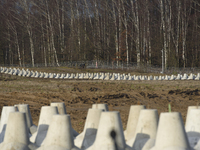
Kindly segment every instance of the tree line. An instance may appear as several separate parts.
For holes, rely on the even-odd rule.
[[[82,61],[91,60],[111,62],[116,62],[117,64],[124,63],[136,62],[138,66],[143,65],[161,65],[163,56],[165,68],[172,67],[200,67],[200,2],[197,0],[36,0],[0,0],[0,64],[17,64],[22,67],[25,64],[31,64],[42,63],[46,66],[52,63],[58,66],[61,62],[70,61]]]

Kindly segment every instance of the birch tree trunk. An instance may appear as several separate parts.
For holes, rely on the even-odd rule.
[[[119,44],[118,47],[119,45],[119,59],[121,62],[121,56],[122,44],[121,40],[122,40],[121,36],[122,32],[121,34],[122,30],[122,24],[121,19],[122,21],[121,8],[121,2],[122,1],[118,0],[118,11],[119,21],[119,25],[118,32],[119,36],[118,40]]]
[[[80,19],[78,18],[80,18],[78,4],[78,0],[76,2],[76,8],[77,22],[77,32],[78,36],[77,34],[78,42],[78,54],[79,52],[78,56],[80,53],[81,44],[80,33]]]
[[[8,42],[8,47],[9,51],[8,49],[9,53],[9,62],[11,65],[11,57],[12,51],[11,44],[10,40],[11,42],[10,32],[10,28],[8,26],[8,35],[7,33],[8,37],[9,44]]]
[[[163,40],[164,45],[163,46],[163,50],[165,55],[167,54],[167,43],[166,39],[167,41],[166,36],[166,31],[165,22],[164,11],[163,0],[160,1],[161,15],[161,21],[163,33],[163,38],[164,42]],[[164,56],[165,60],[164,58],[166,64],[167,61],[167,57],[168,56]],[[166,69],[166,65],[165,63],[165,67]]]
[[[41,25],[42,37],[42,41],[43,49],[44,57],[45,67],[47,67],[47,63],[46,52],[45,39],[44,31],[43,27],[42,18],[41,20]]]
[[[140,67],[141,60],[140,57],[141,56],[140,53],[140,25],[139,20],[138,5],[138,0],[135,0],[135,2],[134,4],[132,0],[131,3],[131,8],[133,16],[132,20],[133,26],[134,31],[135,29],[135,43],[137,59],[137,66]],[[134,6],[135,3],[135,8]]]
[[[27,28],[30,42],[31,55],[32,61],[32,65],[34,68],[34,47],[32,35],[31,27],[28,25]]]
[[[168,7],[168,3],[167,5],[166,0],[162,0],[164,1],[164,6],[162,1],[162,7],[164,8],[161,8],[163,12],[163,18],[162,16],[163,20],[163,24],[162,22],[163,28],[163,33],[164,39],[163,37],[164,41],[164,49],[165,65],[165,70],[167,69],[168,65],[168,49],[169,51],[168,47],[169,49],[168,33],[169,24],[168,20],[169,22],[168,16],[169,18]]]
[[[135,21],[136,35],[136,46],[137,60],[137,66],[140,67],[141,60],[140,59],[140,39],[139,24],[139,20],[138,5],[138,0],[135,0],[136,8],[135,12],[136,10],[135,17]],[[132,0],[131,3],[133,3]]]
[[[128,68],[129,60],[129,54],[128,39],[128,27],[126,13],[124,5],[126,3],[123,3],[123,0],[121,0],[122,4],[122,7],[124,19],[122,20],[124,20],[125,32],[125,41],[126,55],[127,66]]]
[[[74,19],[73,4],[73,0],[70,0],[70,6],[71,14],[70,18],[71,16],[70,21],[70,31],[71,29],[70,34],[71,38],[70,39],[71,43],[69,44],[71,44],[70,51],[70,59],[72,62],[72,54],[74,53],[72,53],[74,49],[74,41],[73,43],[74,39]]]
[[[15,35],[15,43],[17,48],[18,56],[19,65],[21,68],[21,58],[19,45],[18,38],[17,34],[16,27],[14,27],[15,29],[14,33]]]
[[[94,0],[95,13],[94,20],[95,28],[94,33],[95,41],[96,39],[94,46],[95,44],[95,52],[96,50],[95,58],[97,62],[99,59],[99,57],[101,53],[101,46],[100,39],[101,41],[100,36],[101,38],[100,33],[100,26],[99,15],[99,11],[98,4],[96,0]]]
[[[181,5],[181,1],[179,0],[177,0],[176,4],[176,8],[178,12],[177,11],[177,16],[174,12],[174,16],[175,15],[177,19],[172,19],[175,21],[173,22],[172,23],[172,27],[171,25],[172,29],[171,30],[172,40],[175,46],[175,52],[177,65],[179,68],[179,42],[180,26],[180,19]]]
[[[115,13],[115,7],[114,0],[112,0],[112,9],[113,17],[115,28],[115,42],[116,56],[117,66],[119,66],[119,59],[118,55],[120,54],[118,54],[119,52],[118,37],[118,31],[117,24],[116,13],[115,15],[116,11]]]
[[[150,15],[149,8],[149,4],[147,4],[147,8],[148,6],[147,11],[147,31],[148,45],[148,58],[147,63],[150,67],[151,63],[151,42],[150,27]],[[146,0],[146,3],[148,3],[148,0]]]
[[[53,21],[53,14],[52,17],[50,17],[49,7],[48,4],[47,0],[46,1],[47,11],[47,15],[50,31],[51,43],[55,58],[55,59],[57,66],[60,66],[58,60],[57,56],[57,52],[55,48],[54,40],[54,36],[53,27],[51,19],[52,18]]]
[[[64,8],[65,4],[64,6],[64,0],[61,0],[61,9],[62,7],[61,14],[61,51],[63,55],[63,58],[64,56],[63,52],[64,53],[65,42],[64,35],[65,30],[63,29],[65,29],[64,18],[65,17],[64,12],[65,6]]]
[[[87,35],[87,16],[85,12],[84,14],[84,46],[83,59],[86,60],[86,49]],[[84,11],[87,12],[86,10],[87,10],[85,6],[85,8]]]
[[[189,7],[188,11],[187,8],[186,10],[187,0],[184,0],[183,5],[182,20],[182,52],[183,66],[185,69],[186,65],[186,40],[187,34],[188,24],[189,18],[191,11],[191,7],[192,1],[189,1]],[[187,13],[188,12],[188,15]]]
[[[26,23],[26,27],[29,37],[30,45],[31,55],[32,65],[34,68],[34,62],[35,64],[34,59],[34,45],[33,41],[32,28],[30,22],[31,19],[30,18],[29,3],[28,5],[27,0],[22,0],[20,1],[21,3],[22,8],[24,8],[25,12],[24,14],[26,19],[27,25]]]
[[[60,12],[60,7],[59,2],[60,1],[56,0],[56,4],[57,6],[56,11],[57,9],[58,22],[59,36],[59,40],[60,50],[62,54],[62,58],[63,57],[64,47],[63,30],[64,32],[63,28],[63,24],[64,26],[63,21],[64,12],[63,8],[64,10],[64,5],[63,0],[61,0],[61,15]]]

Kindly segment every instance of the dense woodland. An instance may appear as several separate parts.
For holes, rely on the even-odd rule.
[[[125,63],[135,62],[138,66],[143,65],[157,65],[161,66],[163,52],[165,68],[172,67],[200,67],[200,0],[0,0],[0,64],[17,64],[22,67],[25,64],[33,64],[42,63],[46,65],[53,63],[59,66],[60,63],[68,61],[85,61],[90,60],[121,63]]]

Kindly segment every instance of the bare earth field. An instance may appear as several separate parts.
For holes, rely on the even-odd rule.
[[[147,108],[153,109],[157,109],[159,113],[168,111],[168,104],[170,103],[172,107],[172,111],[176,111],[181,112],[183,119],[185,120],[187,110],[187,106],[198,105],[200,101],[200,81],[129,81],[113,81],[91,80],[70,80],[48,79],[30,78],[6,75],[4,74],[0,74],[0,113],[3,106],[9,106],[17,104],[29,104],[34,124],[38,124],[40,109],[43,105],[48,105],[52,102],[64,102],[66,106],[68,115],[70,113],[73,128],[80,133],[83,129],[87,114],[88,107],[91,108],[92,104],[99,103],[107,103],[110,111],[120,111],[123,127],[125,130],[127,121],[130,105],[146,105]],[[57,72],[63,73],[70,72],[99,72],[103,70],[86,70],[59,68],[60,69],[50,68],[52,69],[37,68],[36,71]],[[131,74],[141,74],[137,73],[131,72]]]

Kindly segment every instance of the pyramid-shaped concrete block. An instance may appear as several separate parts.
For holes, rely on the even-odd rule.
[[[64,78],[65,79],[69,79],[70,75],[68,72]]]
[[[200,80],[200,73],[198,73],[195,78],[195,80]]]
[[[74,79],[75,76],[74,73],[71,73],[69,77],[69,79]]]
[[[111,81],[116,80],[114,72],[113,74],[111,74],[110,80],[113,80]]]
[[[0,149],[3,150],[30,150],[35,149],[38,147],[30,143],[29,139],[28,130],[27,126],[25,113],[17,112],[11,112],[9,115],[6,132],[5,133],[5,137],[3,143],[0,144]]]
[[[136,129],[134,137],[127,141],[127,144],[132,147],[133,147],[134,150],[148,150],[154,146],[155,144],[156,135],[158,126],[158,113],[156,109],[144,109],[140,111],[140,113]]]
[[[97,75],[93,78],[96,80],[100,79],[100,74],[98,73],[95,74]]]
[[[191,73],[188,78],[187,80],[194,80],[195,79],[195,75]]]
[[[56,106],[58,110],[58,113],[62,115],[68,114],[67,113],[66,108],[64,103],[62,102],[53,102],[49,105],[52,106]],[[79,133],[72,128],[71,130],[72,130],[73,137],[76,137]]]
[[[190,147],[188,139],[186,134],[181,115],[179,112],[168,112],[166,113],[161,113],[160,116],[158,128],[157,132],[155,145],[151,150],[191,150],[193,149]]]
[[[43,145],[39,148],[36,150],[79,150],[79,148],[78,148],[74,145],[74,141],[71,129],[72,128],[71,125],[70,116],[68,115],[53,115],[52,120],[50,124],[48,132],[44,142]]]
[[[95,141],[93,145],[86,150],[116,150],[116,146],[118,150],[131,150],[131,148],[127,145],[126,145],[123,132],[122,124],[119,112],[114,111],[112,112],[102,112],[101,115],[99,123],[99,125]]]
[[[181,79],[182,80],[187,80],[188,79],[188,75],[185,73]]]
[[[7,125],[9,114],[12,112],[16,112],[17,111],[15,107],[13,106],[3,106],[1,114],[0,130],[0,143],[3,142],[4,138]]]
[[[40,73],[36,71],[35,74],[35,76],[33,77],[38,78],[40,74],[38,74]]]
[[[47,78],[52,78],[50,79],[54,78],[54,74],[53,73],[49,73],[49,77]]]
[[[89,109],[88,112],[86,119],[86,120],[83,132],[78,135],[75,139],[75,141],[74,141],[76,146],[82,149],[86,149],[92,145],[93,145],[93,144],[95,140],[97,131],[99,124],[100,117],[102,112],[104,111],[100,109]]]
[[[39,120],[37,131],[38,132],[36,132],[30,137],[30,141],[34,143],[38,146],[42,146],[41,145],[43,142],[45,138],[50,124],[52,120],[53,115],[58,114],[58,110],[56,106],[42,106],[40,115]]]
[[[121,76],[119,72],[117,75],[116,81],[117,80],[121,80]]]
[[[31,134],[35,133],[37,130],[37,126],[33,124],[31,115],[30,111],[29,106],[28,104],[17,104],[19,105],[15,105],[15,108],[16,106],[19,112],[24,112],[26,116],[26,120],[28,129]]]
[[[110,73],[106,73],[105,76],[104,80],[110,80]]]
[[[99,79],[104,80],[105,76],[105,75],[106,74],[102,73],[101,72],[100,77]]]
[[[141,80],[146,80],[148,79],[144,76],[141,76]]]
[[[134,137],[137,125],[140,112],[142,110],[146,108],[144,105],[132,105],[130,108],[128,119],[127,124],[126,130],[124,132],[125,140],[127,141]]]
[[[74,77],[74,79],[79,79],[79,73],[76,73]]]
[[[175,79],[176,80],[181,80],[181,78],[182,78],[180,74],[179,73]]]
[[[200,119],[196,119],[200,117],[200,107],[196,106],[189,106],[188,109],[186,120],[185,129],[189,140],[190,146],[194,148],[199,141],[200,139],[200,128],[199,123],[200,125]]]
[[[146,80],[153,80],[153,77],[152,76],[148,76],[148,79]]]
[[[49,74],[45,72],[44,73],[44,78],[49,78]]]
[[[173,75],[171,75],[169,79],[170,80],[175,80],[176,77]]]
[[[84,79],[89,79],[89,73],[88,72],[84,74]]]
[[[153,80],[158,80],[158,76],[154,76]]]
[[[108,106],[107,104],[92,104],[92,109],[101,109],[105,111],[109,111]]]
[[[140,80],[140,76],[135,76],[134,80]]]
[[[62,73],[59,79],[64,79],[65,75],[65,74]]]

